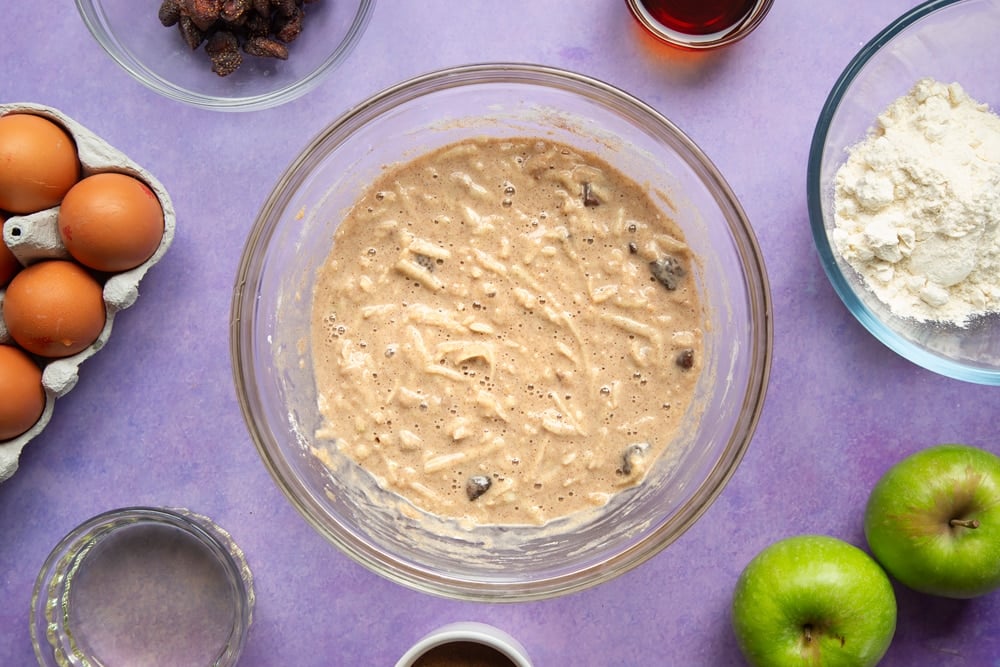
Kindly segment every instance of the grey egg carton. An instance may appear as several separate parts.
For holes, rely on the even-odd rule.
[[[172,202],[164,187],[149,172],[85,127],[54,108],[30,103],[0,104],[0,117],[13,113],[31,113],[51,120],[62,126],[74,138],[82,170],[80,178],[103,172],[117,172],[130,175],[144,181],[159,199],[164,215],[164,232],[159,246],[150,258],[135,268],[108,276],[102,286],[107,320],[97,340],[84,350],[72,356],[42,361],[42,383],[47,398],[41,418],[28,431],[13,439],[0,442],[0,482],[7,480],[16,472],[20,455],[26,444],[43,431],[51,419],[56,401],[72,390],[78,382],[81,364],[100,350],[109,340],[116,314],[134,304],[139,294],[139,285],[146,272],[161,259],[171,245],[175,231],[176,217]],[[45,259],[73,259],[62,243],[58,229],[59,206],[27,215],[8,217],[3,227],[3,240],[23,267]],[[2,315],[2,305],[6,290],[0,287],[0,343],[13,343]]]

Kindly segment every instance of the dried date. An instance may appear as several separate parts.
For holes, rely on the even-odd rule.
[[[220,13],[220,19],[234,25],[240,25],[245,21],[252,6],[251,0],[223,0]]]
[[[650,274],[667,289],[672,291],[677,289],[682,278],[686,275],[686,271],[680,261],[676,257],[669,255],[664,256],[649,263]]]
[[[298,8],[295,0],[272,0],[271,3],[272,8],[278,12],[281,16],[289,17],[293,15]]]
[[[258,37],[267,39],[271,31],[271,24],[269,19],[252,11],[245,19],[242,25],[242,32],[246,41]]]
[[[466,487],[467,496],[470,501],[474,501],[488,491],[491,487],[492,483],[489,477],[484,475],[477,475],[469,478]]]
[[[213,72],[221,76],[227,76],[236,70],[242,62],[239,43],[234,34],[228,31],[216,31],[209,39],[206,44],[205,49],[211,59]]]
[[[276,37],[281,41],[287,44],[295,40],[300,34],[302,30],[304,13],[301,9],[295,7],[292,13],[275,22],[273,30]]]
[[[248,39],[245,43],[243,48],[247,54],[259,57],[269,57],[284,60],[288,58],[288,47],[283,43],[271,38],[264,36],[255,36]]]
[[[271,9],[271,0],[252,0],[253,10],[255,14],[264,18],[265,19],[270,19]]]
[[[181,15],[181,4],[180,0],[164,0],[159,8],[158,17],[161,23],[165,27],[171,27],[175,25],[179,22]]]
[[[207,31],[211,29],[220,18],[221,6],[221,0],[185,0],[181,6],[181,13],[189,17],[198,28],[203,31]]]
[[[179,31],[184,41],[192,51],[197,50],[204,40],[204,34],[193,22],[189,17],[183,15],[179,18],[178,25]]]
[[[649,449],[649,444],[645,442],[640,442],[629,445],[624,451],[622,457],[622,461],[621,472],[625,475],[631,475],[636,466],[645,456]]]
[[[289,57],[288,44],[298,38],[303,29],[305,18],[304,6],[314,4],[320,0],[162,0],[158,12],[159,22],[166,27],[176,26],[184,42],[194,51],[204,44],[214,72],[221,76],[229,76],[243,63],[242,53],[257,57],[285,60]]]

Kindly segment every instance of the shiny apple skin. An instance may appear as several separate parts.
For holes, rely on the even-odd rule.
[[[943,444],[924,449],[898,462],[883,475],[872,490],[866,507],[864,523],[865,535],[872,553],[892,577],[911,589],[936,596],[962,599],[981,596],[1000,588],[1000,457],[983,449],[963,444]],[[968,527],[967,522],[975,522],[978,527]],[[952,519],[962,523],[951,525]]]
[[[890,580],[882,568],[862,549],[836,538],[823,535],[799,535],[775,542],[756,555],[741,573],[734,592],[732,607],[732,622],[739,646],[748,663],[756,667],[874,667],[887,651],[895,632],[897,616],[896,599]]]

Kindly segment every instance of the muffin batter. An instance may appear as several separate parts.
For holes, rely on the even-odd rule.
[[[312,358],[324,423],[315,452],[323,460],[338,451],[352,458],[386,487],[429,513],[484,524],[540,524],[585,508],[604,505],[615,491],[640,483],[650,465],[669,445],[690,404],[702,363],[702,312],[691,273],[693,259],[679,228],[656,207],[642,188],[597,157],[545,139],[480,139],[451,145],[387,169],[352,208],[337,229],[330,257],[318,273],[312,308]]]

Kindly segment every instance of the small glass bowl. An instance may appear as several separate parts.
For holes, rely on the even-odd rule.
[[[1000,5],[994,0],[932,0],[912,9],[888,25],[860,50],[837,80],[819,116],[812,141],[807,171],[807,197],[812,232],[822,264],[837,294],[857,320],[881,342],[907,360],[943,376],[986,385],[1000,385],[1000,314],[976,318],[966,327],[897,317],[864,283],[863,278],[835,251],[831,235],[835,227],[834,196],[836,172],[846,160],[849,148],[863,140],[878,116],[897,98],[907,93],[920,78],[931,77],[945,83],[959,82],[969,95],[995,110],[1000,108],[1000,77],[996,77],[996,63],[1000,61]]]
[[[515,639],[505,632],[488,624],[473,622],[456,622],[441,627],[428,634],[411,647],[398,661],[394,667],[421,667],[420,658],[427,656],[434,650],[458,650],[464,645],[473,645],[477,648],[485,647],[488,656],[479,655],[475,665],[496,665],[496,667],[533,667],[524,647]],[[448,663],[430,661],[426,664],[460,664],[460,658],[452,654],[452,661]]]
[[[463,600],[508,601],[547,598],[596,585],[639,565],[674,541],[704,513],[737,468],[759,419],[770,369],[772,334],[769,283],[753,230],[732,190],[702,151],[668,119],[625,92],[580,74],[531,64],[489,63],[441,70],[406,81],[358,105],[320,133],[281,176],[250,231],[235,281],[231,318],[231,353],[238,398],[250,433],[269,472],[290,501],[325,538],[377,574],[418,590]],[[704,311],[706,363],[670,456],[662,456],[641,485],[622,492],[587,520],[568,518],[541,527],[516,525],[463,527],[400,507],[400,499],[341,453],[329,468],[309,451],[321,422],[308,339],[314,276],[325,260],[340,216],[384,168],[448,144],[481,137],[541,137],[598,155],[636,182],[646,184],[651,198],[677,221],[698,261],[695,280]]]
[[[244,55],[242,65],[232,74],[222,77],[211,71],[211,63],[203,45],[193,52],[183,40],[176,25],[169,28],[163,26],[158,17],[159,2],[138,2],[134,0],[76,0],[76,5],[85,24],[103,49],[123,68],[139,82],[166,97],[199,107],[223,111],[247,111],[273,107],[290,101],[313,89],[343,62],[359,41],[367,26],[376,0],[324,0],[306,5],[302,34],[289,44],[289,58],[285,60]]]
[[[742,17],[733,23],[711,32],[685,32],[670,27],[658,19],[643,0],[626,0],[626,4],[637,21],[655,38],[665,43],[682,49],[698,51],[713,49],[735,43],[750,34],[763,20],[773,4],[773,0],[757,0],[753,7]]]
[[[232,667],[240,657],[252,619],[254,596],[252,575],[241,550],[227,533],[205,517],[185,510],[133,507],[110,511],[89,519],[69,533],[51,552],[40,572],[33,591],[30,630],[35,654],[41,667],[117,665],[210,665],[214,667]]]

